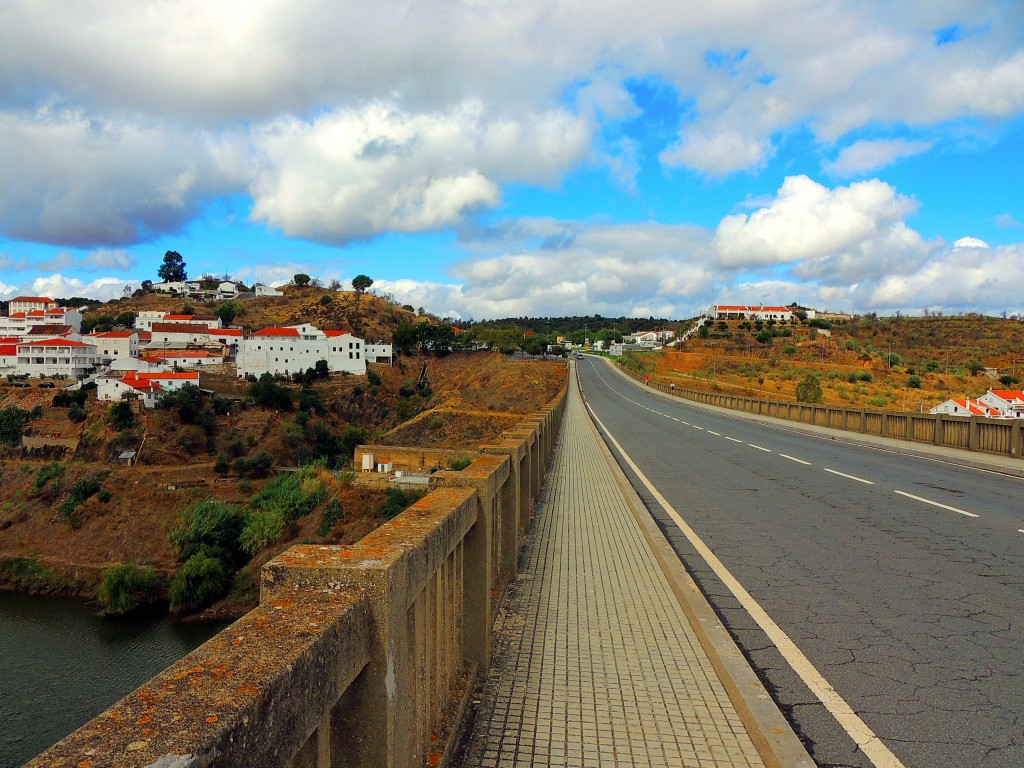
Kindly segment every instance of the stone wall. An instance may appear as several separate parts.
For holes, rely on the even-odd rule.
[[[44,766],[171,768],[254,766],[418,768],[446,764],[459,718],[478,674],[490,665],[494,604],[515,573],[522,535],[527,530],[564,410],[566,387],[555,399],[493,445],[483,446],[475,461],[461,472],[441,471],[431,477],[431,493],[352,546],[294,546],[263,567],[260,606],[27,765]]]

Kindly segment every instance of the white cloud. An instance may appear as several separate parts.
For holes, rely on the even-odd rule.
[[[134,267],[136,263],[135,257],[126,251],[122,250],[99,249],[85,256],[79,264],[79,267],[92,271],[104,269],[112,269],[126,271]]]
[[[986,249],[990,247],[985,241],[972,237],[964,237],[955,241],[953,244],[953,249],[972,248],[979,248]]]
[[[134,288],[135,283],[112,277],[100,277],[88,282],[75,278],[67,278],[59,273],[35,279],[27,286],[22,287],[21,292],[31,295],[44,296],[59,298],[78,296],[104,301],[121,297],[125,286],[131,284]]]
[[[1022,226],[1020,222],[1016,220],[1012,214],[1007,213],[996,215],[995,220],[996,225],[1002,228],[1021,228]]]
[[[791,263],[797,263],[806,277],[847,281],[882,268],[893,269],[921,259],[932,248],[918,234],[906,226],[903,219],[917,208],[917,202],[899,194],[893,187],[877,179],[829,189],[805,176],[786,177],[776,197],[753,213],[728,215],[718,225],[712,244],[722,266],[732,268]]]
[[[668,166],[684,166],[696,169],[713,176],[724,176],[736,171],[760,167],[774,154],[770,140],[763,136],[753,136],[737,130],[719,129],[709,131],[700,129],[685,132],[681,142],[666,149],[658,156],[662,163]]]
[[[933,146],[932,142],[897,139],[887,140],[862,140],[842,149],[834,161],[822,163],[822,167],[825,172],[831,175],[844,178],[863,175],[885,167],[901,159],[923,153]]]
[[[310,123],[290,118],[282,119],[261,130],[255,140],[261,160],[251,192],[255,201],[251,217],[281,228],[285,233],[323,241],[343,243],[389,231],[413,232],[434,230],[460,223],[470,212],[496,206],[500,200],[499,183],[515,181],[553,185],[565,168],[582,160],[590,144],[590,125],[562,109],[515,119],[488,114],[479,102],[464,102],[445,112],[412,114],[380,101],[361,109],[328,112]]]
[[[138,242],[156,233],[175,232],[198,213],[204,201],[228,189],[226,173],[214,156],[213,148],[203,136],[179,132],[163,124],[91,117],[79,111],[44,108],[32,113],[0,112],[0,162],[6,177],[18,182],[0,186],[0,224],[5,235],[20,239],[66,245],[123,244]]]
[[[684,316],[705,302],[702,295],[711,288],[712,274],[706,261],[708,233],[696,227],[649,224],[618,225],[607,223],[583,222],[556,223],[549,220],[519,220],[501,242],[510,247],[539,238],[543,244],[527,250],[471,258],[449,269],[458,282],[448,283],[408,280],[378,280],[374,287],[393,294],[400,302],[424,307],[441,316],[488,318],[529,315],[584,314]]]
[[[1024,243],[990,248],[974,247],[945,249],[935,252],[923,266],[911,274],[884,277],[856,294],[860,306],[881,311],[892,311],[909,307],[927,307],[953,311],[979,311],[994,314],[1003,310],[1013,313],[1024,312],[1024,301],[1015,287],[1024,283]]]

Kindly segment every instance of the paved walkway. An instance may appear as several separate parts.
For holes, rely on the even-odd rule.
[[[523,554],[525,565],[502,605],[496,628],[494,656],[463,761],[465,768],[656,766],[678,768],[695,766],[760,766],[764,764],[687,619],[610,470],[603,448],[587,417],[579,394],[573,385],[541,506]]]

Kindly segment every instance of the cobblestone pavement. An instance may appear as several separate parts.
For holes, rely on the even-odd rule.
[[[641,766],[690,767],[764,765],[661,570],[611,473],[600,443],[587,418],[578,391],[571,385],[569,401],[541,504],[522,555],[524,566],[507,594],[497,619],[493,662],[482,692],[462,764],[466,768]]]

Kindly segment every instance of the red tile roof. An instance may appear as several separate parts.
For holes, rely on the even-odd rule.
[[[255,336],[270,336],[293,337],[298,337],[299,333],[297,329],[293,328],[266,328],[252,334]]]
[[[336,330],[325,330],[324,332],[327,338],[333,338],[346,335],[350,335],[350,331]]]
[[[65,339],[47,339],[20,343],[18,346],[57,346],[62,347],[66,346],[77,347],[95,347],[94,344]]]
[[[46,297],[23,296],[19,296],[10,300],[10,302],[36,302],[55,303],[53,299]]]

